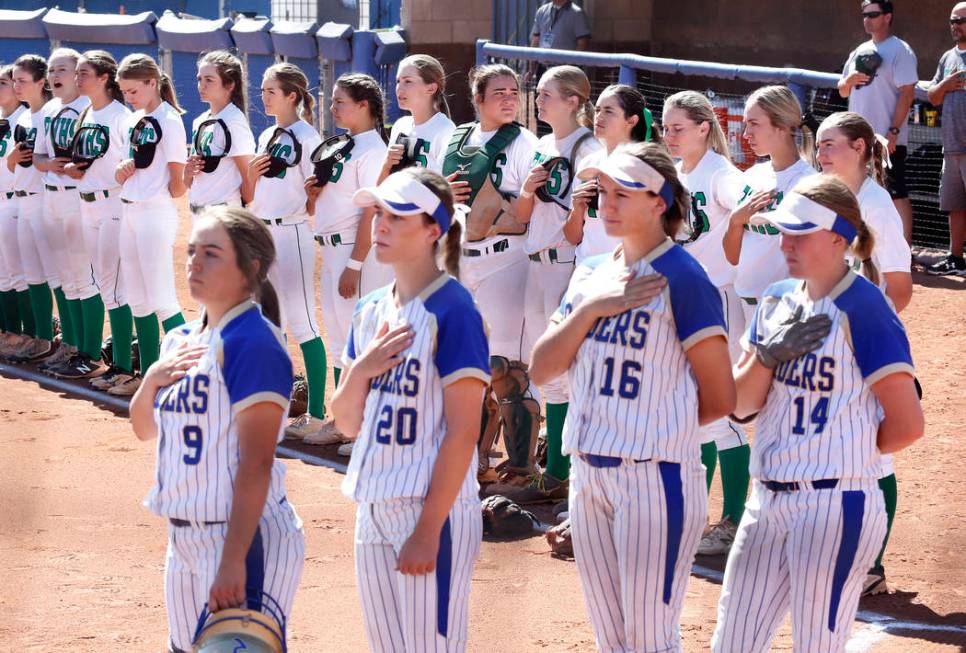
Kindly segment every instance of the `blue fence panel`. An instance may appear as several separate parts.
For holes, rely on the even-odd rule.
[[[273,121],[265,115],[260,96],[261,83],[265,70],[275,62],[274,48],[270,32],[273,23],[267,19],[244,19],[236,22],[232,28],[231,33],[239,54],[245,56],[248,88],[248,114],[252,129],[256,137]]]
[[[530,44],[530,32],[532,28],[536,9],[542,4],[542,0],[493,0],[492,6],[493,26],[493,41],[504,44],[520,46],[526,46]]]
[[[370,0],[369,13],[369,29],[386,29],[401,25],[400,11],[401,9],[401,0]]]
[[[145,12],[152,12],[160,16],[164,11],[169,10],[176,12],[183,12],[187,11],[185,0],[85,0],[85,8],[87,12],[117,14],[123,4],[125,14],[130,15]],[[59,6],[64,4],[58,1]]]
[[[50,45],[45,26],[42,20],[43,16],[47,13],[46,9],[30,11],[8,10],[0,10],[0,62],[11,63],[22,54],[34,52],[46,56],[50,49]]]
[[[314,96],[318,97],[321,71],[316,36],[318,25],[313,22],[295,22],[281,21],[274,24],[270,32],[274,49],[276,54],[285,57],[286,61],[298,66],[302,69],[308,79],[309,89]],[[314,122],[318,125],[318,106],[314,111]]]
[[[111,53],[119,63],[127,55],[134,53],[144,53],[157,59],[158,51],[154,26],[157,21],[155,14],[148,12],[132,15],[66,12],[54,9],[43,18],[50,40],[59,40],[64,47],[68,47],[81,51],[96,49],[102,49]]]

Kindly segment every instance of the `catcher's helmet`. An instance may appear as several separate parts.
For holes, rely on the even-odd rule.
[[[262,591],[260,604],[261,611],[245,608],[230,608],[213,613],[209,613],[206,605],[199,618],[192,649],[193,653],[234,653],[240,650],[250,651],[254,653],[287,653],[285,630],[285,618],[280,606],[271,596]]]

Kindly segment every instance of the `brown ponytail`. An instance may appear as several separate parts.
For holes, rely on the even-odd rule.
[[[831,114],[822,122],[818,132],[831,128],[839,129],[849,142],[850,145],[860,139],[864,145],[863,160],[867,167],[867,172],[879,185],[884,185],[885,177],[885,163],[888,158],[887,145],[875,133],[870,123],[858,113],[846,111]]]
[[[575,66],[568,65],[550,67],[542,76],[540,82],[556,81],[561,94],[564,98],[577,97],[578,101],[576,120],[580,125],[586,128],[592,128],[595,111],[594,105],[589,101],[591,86],[589,80],[583,70]]]
[[[109,52],[102,50],[87,50],[81,56],[78,65],[85,64],[91,67],[94,71],[96,76],[99,77],[106,75],[105,89],[110,97],[123,105],[124,99],[123,94],[117,82],[116,76],[118,65],[115,59]]]
[[[690,195],[679,179],[673,160],[664,146],[653,142],[643,142],[620,145],[620,150],[645,162],[661,174],[672,189],[674,200],[667,208],[662,217],[663,227],[665,234],[672,239],[677,236],[689,213],[690,207]]]
[[[215,50],[204,54],[198,59],[197,64],[199,68],[205,65],[213,65],[224,88],[231,85],[231,91],[229,101],[237,107],[243,113],[247,113],[246,82],[245,72],[241,61],[237,56],[225,50]]]
[[[176,91],[170,78],[167,74],[162,72],[161,74],[159,86],[159,91],[161,98],[175,109],[180,114],[184,114],[185,110],[179,105],[176,95]]]
[[[366,102],[376,131],[384,141],[388,143],[388,135],[385,126],[385,98],[381,87],[375,79],[367,74],[357,73],[348,73],[340,76],[336,81],[335,85],[345,91],[355,103]]]
[[[437,89],[433,96],[433,106],[435,111],[451,117],[451,114],[446,95],[446,78],[445,71],[441,63],[435,58],[426,54],[416,54],[405,57],[398,65],[398,71],[410,65],[416,68],[422,81],[427,84],[437,84]]]
[[[117,67],[116,78],[120,79],[141,81],[146,83],[152,79],[156,81],[160,98],[167,103],[181,115],[186,112],[178,103],[174,87],[168,75],[162,71],[158,64],[148,55],[141,53],[134,53],[125,57]]]
[[[313,110],[315,101],[308,89],[308,79],[304,73],[298,66],[287,62],[273,65],[265,71],[263,79],[271,79],[277,82],[284,95],[296,94],[296,105],[299,109],[300,118],[310,124],[314,124]]]

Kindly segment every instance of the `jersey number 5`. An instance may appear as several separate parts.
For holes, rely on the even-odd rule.
[[[200,462],[203,444],[203,433],[200,427],[192,425],[183,427],[183,441],[189,451],[183,455],[182,459],[185,464],[190,465],[196,465]]]
[[[822,396],[816,403],[810,415],[810,420],[812,424],[816,425],[815,434],[821,433],[827,423],[829,398]],[[806,432],[805,423],[805,397],[800,396],[793,399],[795,415],[793,430],[794,435],[804,435]]]
[[[379,420],[376,426],[375,438],[378,443],[387,445],[392,443],[393,437],[398,445],[412,445],[416,439],[416,430],[417,412],[415,408],[409,407],[400,407],[394,411],[392,406],[385,405],[381,408]]]

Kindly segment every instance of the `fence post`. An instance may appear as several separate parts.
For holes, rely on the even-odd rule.
[[[625,65],[620,65],[618,81],[621,84],[625,84],[636,88],[637,80],[637,74],[635,69]]]
[[[484,52],[484,46],[490,41],[486,39],[478,39],[476,43],[476,65],[483,65],[485,62],[486,56]]]

